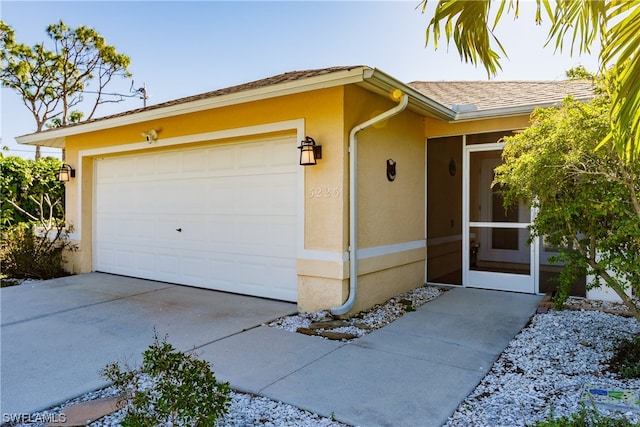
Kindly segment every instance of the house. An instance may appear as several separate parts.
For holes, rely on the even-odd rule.
[[[570,93],[580,100],[592,97],[591,83],[576,81],[524,82],[417,82],[406,84],[379,70],[364,65],[291,72],[261,80],[18,138],[19,143],[65,148],[66,160],[76,175],[66,183],[66,217],[79,248],[69,261],[75,273],[98,271],[297,302],[300,311],[331,309],[335,315],[353,314],[427,282],[532,293],[546,290],[548,276],[558,269],[546,260],[553,250],[540,242],[526,245],[531,213],[525,205],[504,212],[499,194],[491,190],[494,167],[500,163],[501,138],[528,126],[533,107],[554,105]],[[316,164],[302,167],[301,160],[313,160]]]

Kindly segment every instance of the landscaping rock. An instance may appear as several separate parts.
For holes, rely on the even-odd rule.
[[[353,333],[342,332],[330,331],[322,331],[318,333],[320,334],[319,335],[325,338],[332,340],[349,340],[353,339],[358,338],[358,335]]]
[[[316,336],[318,335],[317,331],[309,328],[304,327],[300,327],[296,329],[296,332],[299,333],[311,336]]]
[[[348,324],[343,320],[331,320],[329,321],[324,321],[316,322],[312,323],[309,327],[311,329],[317,330],[318,329],[334,329],[346,326],[348,326]]]
[[[44,427],[81,427],[89,425],[92,422],[121,409],[120,405],[121,403],[120,396],[109,397],[83,402],[67,407],[63,412],[64,416],[60,417],[59,421],[48,423]]]

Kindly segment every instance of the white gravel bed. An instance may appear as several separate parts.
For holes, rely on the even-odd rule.
[[[606,371],[608,361],[613,355],[612,349],[617,340],[640,333],[640,323],[634,319],[595,311],[551,311],[546,314],[536,314],[529,326],[521,331],[508,346],[478,386],[462,403],[449,420],[447,426],[526,426],[545,419],[552,412],[555,417],[569,415],[581,409],[582,395],[585,385],[611,390],[640,390],[640,380],[620,379]],[[638,413],[628,412],[624,414],[610,413],[617,416],[623,415],[636,424],[639,420]],[[608,410],[599,408],[599,413],[607,415]]]
[[[369,310],[360,313],[350,319],[346,320],[347,326],[331,329],[335,332],[350,333],[359,338],[372,331],[383,327],[404,315],[409,310],[413,310],[438,297],[446,288],[431,286],[423,286],[394,297],[382,304],[376,305]],[[313,322],[329,320],[333,318],[329,311],[320,311],[311,313],[302,313],[281,318],[267,324],[267,326],[294,332],[301,328],[309,328]]]
[[[348,427],[347,425],[328,418],[298,408],[294,406],[259,396],[231,391],[230,395],[231,399],[230,409],[227,415],[217,420],[216,427],[244,427],[255,426],[278,427]],[[112,386],[69,401],[61,405],[42,412],[31,414],[30,418],[33,422],[26,422],[15,425],[18,427],[45,427],[45,420],[56,420],[51,414],[61,414],[66,407],[85,401],[114,396],[117,392]],[[92,423],[88,427],[119,427],[125,415],[124,409],[106,416]]]
[[[246,427],[251,426],[284,427],[294,426],[307,427],[347,427],[346,425],[335,421],[281,402],[274,401],[268,398],[231,391],[231,404],[229,413],[222,418],[217,420],[216,427]],[[124,409],[90,424],[89,427],[118,427],[124,416]]]

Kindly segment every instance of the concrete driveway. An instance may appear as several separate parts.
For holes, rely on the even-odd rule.
[[[161,337],[168,333],[168,341],[182,351],[203,347],[280,317],[297,312],[295,304],[106,274],[92,273],[0,289],[1,324],[0,335],[0,413],[31,413],[107,385],[97,372],[111,361],[141,363],[141,353],[153,342],[154,327]]]

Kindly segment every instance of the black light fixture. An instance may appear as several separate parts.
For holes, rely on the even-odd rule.
[[[71,178],[75,178],[76,174],[76,171],[71,166],[67,164],[63,164],[59,169],[58,180],[64,182],[68,182]]]
[[[322,146],[316,144],[314,139],[308,136],[306,136],[299,147],[300,151],[300,165],[304,166],[315,165],[317,164],[317,160],[322,158]]]

